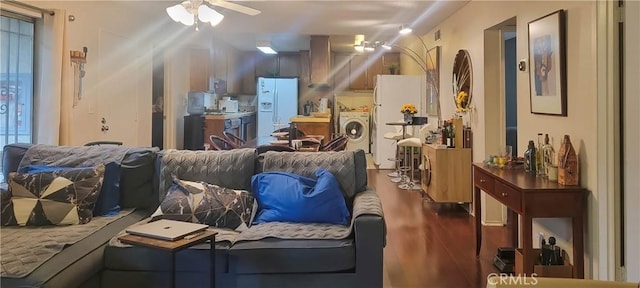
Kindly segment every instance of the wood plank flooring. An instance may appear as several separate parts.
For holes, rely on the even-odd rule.
[[[408,191],[398,189],[396,183],[391,183],[386,175],[390,170],[368,170],[369,186],[374,187],[380,196],[387,226],[387,244],[384,250],[384,286],[397,288],[426,287],[444,288],[455,287],[485,287],[487,274],[499,272],[493,265],[492,261],[498,247],[508,246],[509,232],[505,227],[483,227],[483,245],[479,258],[475,254],[474,218],[458,204],[438,204],[422,199],[420,190]]]

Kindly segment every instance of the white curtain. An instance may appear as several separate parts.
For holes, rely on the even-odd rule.
[[[57,9],[54,16],[44,13],[43,17],[36,26],[37,44],[36,56],[38,68],[36,78],[37,84],[35,107],[36,122],[35,133],[35,143],[58,145],[68,145],[70,141],[70,121],[73,98],[73,77],[69,51],[66,41],[66,11]]]

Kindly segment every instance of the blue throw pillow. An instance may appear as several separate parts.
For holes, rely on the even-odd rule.
[[[317,180],[286,172],[266,172],[252,176],[252,190],[260,208],[253,224],[276,221],[283,222],[314,223],[325,223],[347,225],[350,216],[339,183],[329,171],[319,168],[316,172]]]
[[[105,165],[105,170],[103,182],[98,198],[93,211],[93,216],[112,216],[117,215],[120,210],[119,202],[120,200],[120,189],[119,185],[120,177],[120,165],[115,162],[111,162]],[[34,174],[32,173],[51,172],[61,170],[86,169],[86,167],[68,167],[39,165],[28,165],[19,170],[20,173],[27,173]]]

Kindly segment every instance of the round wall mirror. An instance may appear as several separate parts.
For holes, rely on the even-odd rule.
[[[472,97],[472,68],[470,56],[467,50],[459,50],[454,60],[452,80],[454,101],[458,112],[465,112],[469,110]]]

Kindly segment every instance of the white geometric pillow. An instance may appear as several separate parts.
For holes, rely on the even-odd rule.
[[[99,195],[104,175],[104,165],[92,167],[75,168],[36,173],[9,173],[9,197],[3,197],[2,210],[2,225],[38,226],[53,225],[85,224],[91,221],[94,207]]]

